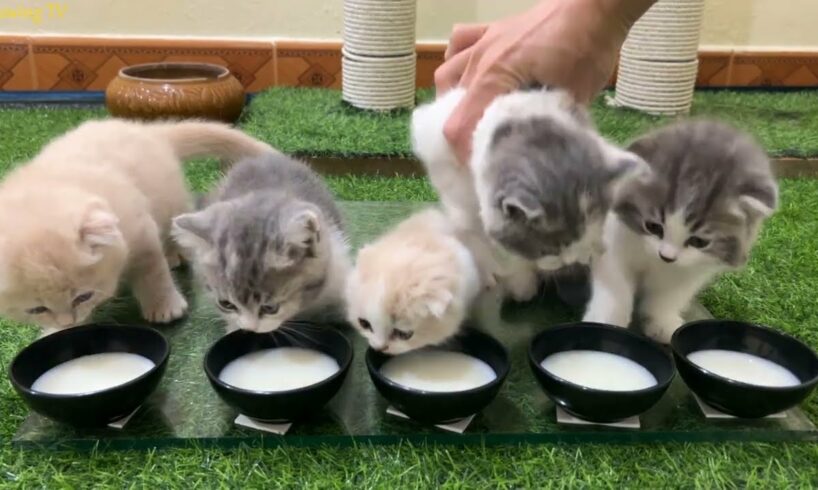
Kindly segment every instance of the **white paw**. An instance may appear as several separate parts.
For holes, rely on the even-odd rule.
[[[665,344],[669,344],[673,333],[684,323],[681,317],[677,316],[668,316],[660,318],[648,319],[644,325],[644,333],[649,337],[658,342]]]
[[[629,327],[630,321],[629,315],[622,312],[612,311],[605,308],[599,308],[589,307],[585,313],[582,320],[585,322],[599,323],[617,326],[625,328]]]
[[[513,300],[519,302],[523,302],[531,300],[537,293],[539,285],[539,279],[536,274],[528,272],[523,272],[511,276],[507,276],[503,278],[504,287]]]
[[[174,287],[169,294],[163,296],[159,296],[142,305],[142,313],[144,318],[151,323],[167,323],[183,317],[188,308],[188,302]]]

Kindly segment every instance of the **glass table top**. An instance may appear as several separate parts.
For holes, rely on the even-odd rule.
[[[577,320],[582,312],[561,303],[553,293],[545,292],[533,303],[505,305],[496,320],[482,327],[509,348],[512,369],[497,398],[475,418],[463,434],[451,433],[386,414],[387,402],[379,396],[370,380],[364,363],[365,341],[349,328],[339,326],[354,343],[355,357],[343,387],[330,403],[310,420],[296,421],[284,437],[234,425],[237,412],[221,401],[211,387],[202,368],[204,353],[224,332],[224,325],[213,305],[195,285],[186,269],[175,273],[192,306],[188,317],[174,325],[159,327],[173,346],[168,367],[161,385],[122,429],[77,429],[53,422],[32,412],[21,425],[13,440],[15,446],[87,449],[96,447],[114,449],[192,446],[291,445],[416,442],[420,441],[466,444],[540,443],[549,442],[678,442],[818,440],[816,428],[800,409],[790,410],[785,418],[756,420],[706,420],[692,395],[678,376],[660,402],[642,416],[640,429],[556,424],[555,407],[538,386],[527,364],[527,345],[537,332],[554,324]],[[343,203],[354,247],[359,246],[421,207],[423,203],[391,203],[353,202]],[[97,315],[98,320],[131,324],[139,318],[134,300],[126,296],[104,307]],[[695,305],[687,315],[689,320],[708,317],[706,310]]]

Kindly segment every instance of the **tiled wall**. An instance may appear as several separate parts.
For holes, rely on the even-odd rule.
[[[340,43],[327,43],[292,41],[264,42],[232,41],[160,40],[0,36],[0,90],[103,90],[120,68],[132,64],[161,61],[202,61],[228,66],[250,93],[275,85],[341,88]],[[704,87],[818,87],[818,53],[765,53],[701,52],[698,85]],[[444,45],[418,45],[417,86],[432,87],[434,70],[443,60]]]

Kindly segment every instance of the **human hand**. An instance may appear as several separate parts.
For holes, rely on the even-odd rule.
[[[568,90],[580,103],[587,103],[606,85],[615,66],[618,52],[632,24],[653,4],[655,0],[552,0],[541,2],[527,12],[490,24],[455,26],[444,57],[446,61],[435,71],[435,83],[438,95],[456,86],[466,88],[466,95],[445,124],[444,133],[461,163],[468,162],[473,132],[484,111],[495,97],[525,85],[534,83],[545,86],[556,86]]]

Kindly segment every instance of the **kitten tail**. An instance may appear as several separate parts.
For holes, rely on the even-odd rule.
[[[170,142],[177,156],[182,160],[199,157],[215,157],[229,161],[236,161],[243,158],[259,156],[269,152],[280,153],[269,145],[225,124],[203,121],[183,121],[158,123],[149,126],[155,131]]]

